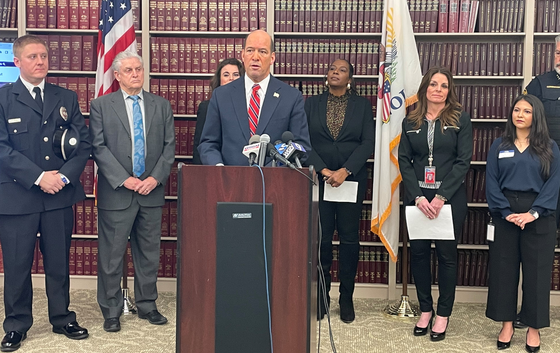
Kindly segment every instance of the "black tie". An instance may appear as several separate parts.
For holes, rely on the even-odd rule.
[[[43,110],[43,101],[41,95],[41,91],[40,87],[34,87],[33,90],[35,93],[35,100],[37,103],[41,111]]]

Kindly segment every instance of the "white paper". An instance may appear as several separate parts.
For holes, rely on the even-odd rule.
[[[337,202],[342,202],[355,203],[357,202],[358,182],[354,181],[345,181],[338,187],[333,187],[329,184],[325,183],[324,192],[324,201]]]
[[[417,206],[406,206],[406,221],[410,240],[455,240],[454,230],[453,225],[451,205],[443,205],[438,217],[434,219],[429,219]]]
[[[487,226],[487,240],[493,242],[494,240],[494,233],[495,227],[493,223],[489,223]]]

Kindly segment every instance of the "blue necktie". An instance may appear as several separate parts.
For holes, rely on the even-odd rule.
[[[133,172],[135,176],[140,177],[144,173],[145,169],[145,149],[144,130],[143,125],[142,114],[138,100],[139,100],[139,96],[136,95],[128,97],[133,100],[133,119],[134,147],[133,168]]]

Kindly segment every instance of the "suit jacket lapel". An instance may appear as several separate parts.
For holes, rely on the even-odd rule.
[[[152,122],[156,112],[156,104],[153,97],[147,92],[145,91],[143,92],[144,102],[144,108],[145,114],[144,119],[146,126],[145,131],[145,135],[148,136],[148,133]]]
[[[250,134],[248,118],[247,102],[246,98],[245,89],[245,81],[244,77],[229,84],[230,85],[235,85],[231,95],[231,97],[235,111],[236,116],[246,142],[250,139]]]
[[[117,116],[123,125],[126,132],[127,132],[130,138],[131,136],[130,126],[125,104],[122,93],[119,89],[118,91],[111,94],[112,106]]]
[[[44,94],[44,115],[45,117],[49,117],[55,108],[58,104],[60,99],[57,94],[53,88],[50,83],[45,83]],[[70,111],[69,107],[64,107],[69,111]]]
[[[42,116],[43,112],[41,111],[31,95],[21,80],[22,79],[18,79],[14,84],[13,90],[12,91],[13,93],[18,95],[17,100],[33,109],[34,110]]]
[[[279,81],[273,77],[271,77],[267,88],[267,92],[264,100],[261,104],[261,109],[258,126],[257,127],[256,134],[262,134],[268,124],[272,118],[273,114],[277,107],[280,101],[281,97],[281,92],[282,86]]]
[[[319,120],[325,132],[326,136],[329,136],[333,141],[334,139],[331,132],[327,125],[327,111],[328,95],[328,91],[326,91],[320,96],[319,101],[319,113],[317,117]]]

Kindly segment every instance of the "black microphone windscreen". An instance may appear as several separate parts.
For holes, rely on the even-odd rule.
[[[293,133],[289,131],[286,131],[282,134],[282,138],[283,142],[287,142],[293,140],[294,138],[294,137]]]

